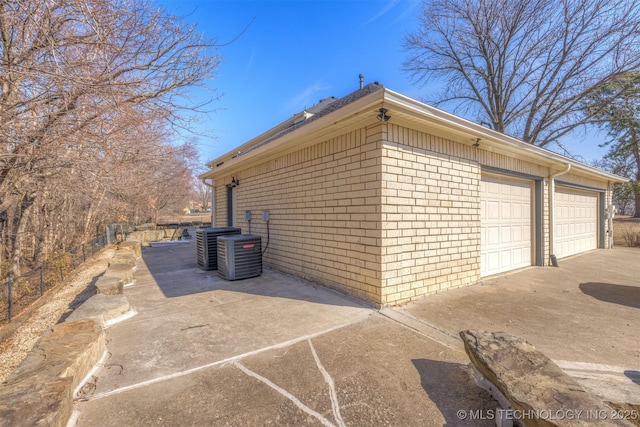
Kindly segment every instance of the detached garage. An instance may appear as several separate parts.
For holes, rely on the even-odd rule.
[[[302,112],[208,164],[210,170],[200,177],[213,188],[212,222],[216,228],[230,224],[263,236],[262,242],[270,242],[264,254],[264,263],[379,305],[397,304],[430,292],[473,284],[485,277],[527,267],[551,265],[551,260],[607,247],[608,237],[604,216],[610,208],[611,186],[625,179],[490,130],[390,90],[374,82],[340,99],[328,98],[312,108]]]

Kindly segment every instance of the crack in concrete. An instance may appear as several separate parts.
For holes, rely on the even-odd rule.
[[[333,379],[323,366],[320,360],[310,339],[307,339],[313,356],[317,366],[324,378],[329,387],[330,398],[335,419],[339,427],[345,427],[345,424],[342,418],[340,411],[340,407],[335,386]]]
[[[246,374],[262,382],[276,391],[294,403],[299,408],[308,414],[319,420],[324,426],[330,427],[334,427],[336,426],[319,413],[310,408],[304,404],[297,398],[268,379],[248,369],[238,361],[235,361],[231,363]],[[345,424],[341,424],[342,427]]]
[[[192,368],[140,382],[101,393],[95,394],[85,400],[95,400],[122,393],[128,391],[148,386],[157,383],[185,376],[206,369],[218,366],[223,366],[228,363],[232,363],[238,360],[265,352],[270,350],[286,348],[297,343],[338,330],[345,327],[358,323],[367,319],[368,315],[354,321],[338,325],[316,333],[306,335],[286,341],[238,355],[230,357]]]

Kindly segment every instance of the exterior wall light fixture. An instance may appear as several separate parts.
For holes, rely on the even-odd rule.
[[[380,114],[377,115],[377,118],[381,121],[387,121],[392,117],[387,114],[388,112],[388,110],[384,108],[381,108],[378,110]]]

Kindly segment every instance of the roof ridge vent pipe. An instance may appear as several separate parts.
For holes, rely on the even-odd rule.
[[[359,76],[359,88],[362,89],[363,89],[364,85],[364,74],[360,73]]]
[[[555,178],[561,175],[563,175],[569,172],[572,164],[566,163],[564,169],[558,172],[549,175],[549,243],[550,259],[551,263],[554,267],[558,267],[558,262],[555,253],[555,240],[554,236],[555,220]]]

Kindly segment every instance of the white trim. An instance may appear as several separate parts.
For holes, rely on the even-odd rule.
[[[313,138],[314,134],[331,132],[347,126],[349,121],[364,122],[375,118],[376,108],[381,107],[387,108],[393,121],[394,111],[435,126],[463,137],[458,142],[470,145],[474,142],[468,137],[481,138],[481,147],[486,150],[502,153],[510,153],[548,167],[563,167],[567,164],[571,165],[573,170],[580,174],[614,182],[629,182],[626,178],[600,170],[555,153],[482,126],[386,88],[382,88],[358,99],[330,113],[296,129],[262,146],[257,146],[292,125],[296,116],[288,120],[222,156],[207,163],[213,169],[203,174],[199,178],[212,178],[236,169],[241,166],[245,167],[269,156],[285,150],[289,143],[298,144],[302,139]],[[244,152],[241,156],[237,155],[239,151]],[[362,114],[368,112],[372,114]]]

